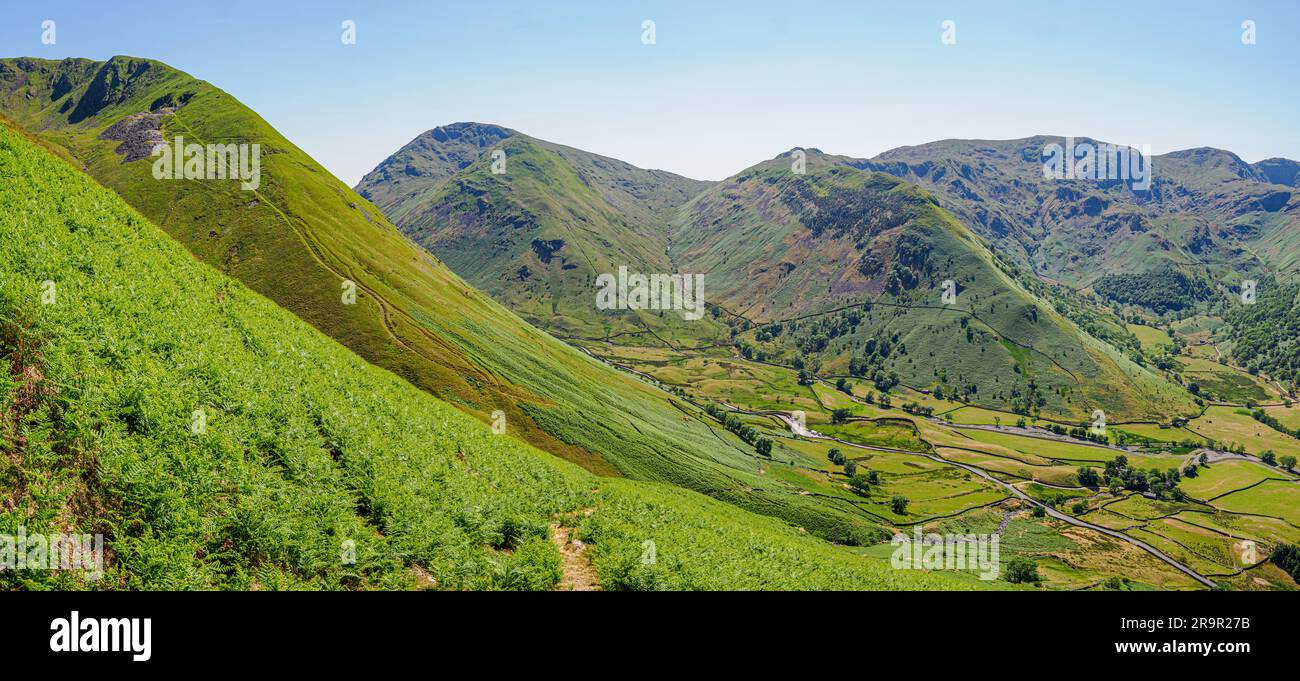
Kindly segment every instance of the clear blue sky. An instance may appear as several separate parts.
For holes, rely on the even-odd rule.
[[[107,58],[118,53],[159,59],[233,93],[349,184],[416,135],[437,125],[464,120],[499,123],[534,136],[701,179],[719,179],[797,145],[858,157],[943,138],[1010,138],[1039,134],[1085,135],[1119,143],[1150,144],[1155,154],[1199,145],[1226,148],[1253,162],[1273,155],[1300,159],[1300,2],[1293,0],[1106,2],[815,2],[571,2],[261,1],[143,2],[132,0],[23,3],[7,0],[0,21],[0,56]],[[340,24],[347,18],[357,22],[357,45],[342,45]],[[41,44],[41,21],[57,21],[57,44]],[[1242,45],[1241,22],[1256,21],[1257,45]],[[956,21],[957,45],[942,45],[942,21]],[[657,45],[641,44],[644,19],[655,20]]]

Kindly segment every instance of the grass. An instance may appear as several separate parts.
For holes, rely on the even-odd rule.
[[[1195,357],[1181,357],[1177,360],[1184,366],[1182,373],[1185,382],[1198,384],[1204,393],[1211,394],[1215,400],[1242,404],[1252,401],[1259,403],[1280,399],[1276,387],[1243,371],[1216,362],[1210,359]]]
[[[1126,323],[1126,328],[1136,336],[1144,352],[1153,353],[1173,346],[1173,340],[1166,331],[1152,327]]]
[[[1196,478],[1185,478],[1179,483],[1182,489],[1195,499],[1206,500],[1236,490],[1244,488],[1271,477],[1277,477],[1277,473],[1264,466],[1252,462],[1227,460],[1215,463],[1209,466],[1199,468]]]
[[[197,260],[118,197],[4,125],[0,128],[0,237],[8,246],[0,252],[0,350],[7,370],[0,385],[0,478],[5,499],[0,530],[104,532],[109,555],[105,578],[89,583],[68,572],[6,571],[0,577],[7,588],[196,589],[382,588],[549,589],[560,579],[559,558],[547,525],[558,518],[577,526],[606,588],[996,588],[945,574],[896,571],[802,533],[785,523],[664,484],[598,477],[503,434],[362,359],[257,293]],[[356,565],[343,564],[339,550],[345,540],[356,544]],[[43,281],[56,283],[54,304],[42,304]],[[640,561],[647,539],[657,546],[655,563]],[[196,410],[206,414],[205,428],[192,428]]]
[[[1089,461],[1102,462],[1113,458],[1122,452],[1100,447],[1042,438],[1035,438],[1006,433],[975,429],[968,429],[960,432],[977,441],[1002,446],[1033,455],[1057,460],[1083,462]]]
[[[1295,430],[1300,430],[1300,406],[1294,405],[1286,406],[1264,407],[1264,411],[1276,419],[1285,427]]]
[[[1300,440],[1281,433],[1264,424],[1253,419],[1246,410],[1233,407],[1213,406],[1207,409],[1204,415],[1189,422],[1186,428],[1202,436],[1214,439],[1220,448],[1229,445],[1241,445],[1248,453],[1257,454],[1271,449],[1279,456],[1288,454],[1300,456]]]
[[[1283,519],[1295,525],[1300,525],[1300,486],[1291,481],[1268,480],[1248,489],[1241,490],[1215,500],[1214,505],[1219,508],[1234,512],[1258,514]]]

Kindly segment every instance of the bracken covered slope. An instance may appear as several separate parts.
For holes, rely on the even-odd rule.
[[[562,581],[562,567],[549,524],[566,523],[586,544],[603,588],[985,588],[998,585],[945,575],[893,570],[883,560],[857,557],[778,522],[681,489],[652,483],[598,477],[491,429],[361,358],[236,281],[201,263],[125,202],[6,124],[0,129],[0,338],[0,533],[103,532],[107,551],[104,576],[90,581],[79,571],[11,570],[0,572],[0,588],[231,588],[343,588],[549,589]]]

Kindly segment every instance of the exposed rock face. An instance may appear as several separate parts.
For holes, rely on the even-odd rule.
[[[100,134],[100,139],[117,141],[121,142],[114,151],[123,157],[123,163],[148,158],[156,146],[167,144],[161,131],[163,120],[172,113],[174,109],[165,108],[155,112],[145,112],[131,115],[117,122]]]
[[[102,132],[98,138],[122,142],[114,151],[123,156],[123,164],[150,157],[156,146],[167,143],[162,133],[163,121],[185,105],[189,98],[188,94],[181,97],[178,101],[169,96],[161,98],[153,103],[150,111],[130,115],[120,120]]]

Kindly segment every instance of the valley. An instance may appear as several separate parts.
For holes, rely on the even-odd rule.
[[[1070,288],[1054,279],[1065,271],[1038,265],[1011,250],[1017,242],[989,231],[960,202],[950,199],[945,185],[923,182],[935,195],[891,177],[911,178],[897,166],[795,149],[708,187],[680,204],[656,207],[663,231],[644,238],[667,255],[637,260],[594,243],[583,247],[584,260],[679,272],[704,272],[711,323],[690,325],[670,314],[618,316],[620,326],[571,323],[574,315],[538,313],[549,298],[551,310],[588,308],[600,266],[588,268],[585,282],[523,294],[505,275],[517,267],[546,267],[527,250],[507,265],[474,264],[472,271],[493,294],[557,336],[616,368],[687,400],[718,433],[743,430],[773,443],[766,454],[742,448],[771,488],[811,498],[885,528],[995,528],[1025,541],[1009,552],[1036,561],[1047,587],[1064,589],[1169,588],[1294,589],[1296,581],[1266,560],[1273,548],[1296,541],[1300,520],[1288,510],[1300,488],[1294,465],[1300,442],[1294,429],[1295,385],[1234,363],[1235,348],[1222,317],[1232,303],[1173,310],[1109,298],[1086,286]],[[526,193],[507,189],[468,213],[453,173],[435,172],[437,189],[410,201],[426,217],[395,216],[398,226],[437,254],[464,248],[456,239],[470,220],[546,215],[548,175],[529,176]],[[431,131],[404,150],[403,160],[437,158],[440,130],[507,129],[460,123]],[[1117,458],[1163,487],[1107,482]],[[357,188],[364,193],[387,190],[376,170]],[[575,164],[569,170],[585,187],[599,186]],[[1219,276],[1237,265],[1207,267],[1203,277]],[[1245,526],[1271,527],[1267,533],[1241,531]],[[1156,171],[1157,191],[1169,182]],[[796,156],[806,170],[790,172]]]
[[[1,347],[12,368],[2,388],[11,515],[35,523],[136,528],[115,539],[111,583],[120,588],[439,588],[468,589],[1031,588],[1026,582],[944,570],[890,570],[891,537],[912,532],[998,537],[1004,561],[1032,566],[1036,587],[1069,590],[1300,589],[1273,554],[1300,541],[1300,429],[1296,204],[1286,163],[1245,164],[1228,152],[1199,149],[1153,157],[1151,187],[1044,178],[1029,153],[1058,138],[944,142],[895,150],[867,160],[795,147],[713,183],[639,167],[488,123],[452,123],[421,133],[350,189],[244,105],[217,87],[154,60],[116,56],[108,61],[0,59],[0,169],[6,177],[4,230],[23,247],[6,252]],[[256,174],[153,173],[148,143],[174,139],[256,153]],[[328,556],[341,536],[360,545],[364,568],[341,571]],[[194,406],[214,418],[213,438],[186,440],[182,425]],[[37,306],[32,291],[55,280],[65,306]],[[39,582],[37,588],[90,588],[82,582]]]

